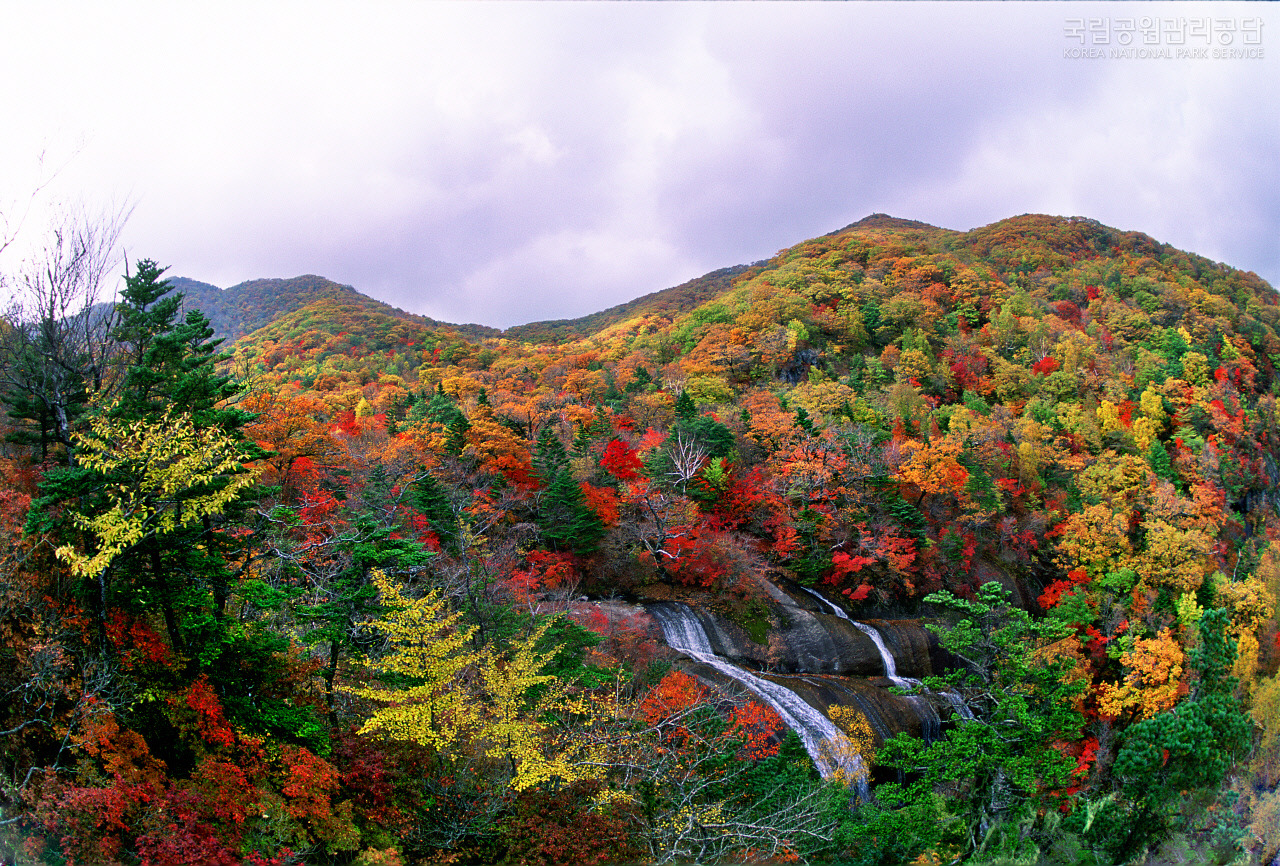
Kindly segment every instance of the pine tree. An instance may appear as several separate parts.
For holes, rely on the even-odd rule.
[[[812,420],[805,409],[802,407],[797,407],[795,414],[795,426],[799,429],[804,431],[810,435],[816,435],[816,431]]]
[[[471,426],[467,419],[459,413],[457,417],[447,425],[446,438],[444,445],[444,451],[456,457],[461,455],[467,444],[466,435]]]
[[[1179,479],[1173,468],[1167,449],[1158,439],[1153,439],[1147,451],[1146,458],[1152,469],[1159,478],[1176,483]]]
[[[698,411],[696,405],[688,391],[682,391],[674,406],[675,415],[678,421],[690,421],[694,419],[698,416]]]
[[[536,444],[532,461],[536,474],[544,486],[548,486],[561,471],[567,470],[569,463],[567,452],[563,444],[551,428],[547,427],[540,434]]]
[[[638,367],[634,372],[632,377],[628,382],[625,388],[625,393],[632,394],[644,392],[648,390],[653,381],[652,376],[645,367]]]
[[[537,523],[541,527],[544,541],[554,550],[584,553],[594,550],[605,533],[605,528],[596,513],[588,507],[581,488],[572,474],[566,449],[552,430],[548,428],[539,437],[533,459],[535,471],[543,486],[539,501]]]
[[[61,549],[81,549],[83,556],[96,561],[108,550],[111,556],[100,569],[79,572],[97,586],[84,588],[94,600],[103,651],[108,651],[104,625],[109,607],[140,610],[152,604],[162,612],[172,647],[194,666],[211,663],[218,653],[233,574],[227,560],[237,549],[230,534],[216,532],[216,520],[234,519],[243,514],[256,495],[256,488],[242,482],[243,465],[267,454],[240,430],[254,416],[226,404],[239,388],[231,378],[214,369],[220,359],[207,318],[194,309],[178,323],[181,299],[162,278],[163,270],[150,260],[141,260],[122,292],[114,336],[120,346],[124,369],[113,401],[96,409],[90,422],[108,431],[95,439],[81,439],[78,447],[101,450],[94,441],[118,442],[119,460],[96,459],[86,466],[71,466],[46,474],[27,531],[49,533]],[[221,464],[216,471],[196,471],[178,487],[169,482],[163,494],[148,494],[152,509],[158,495],[184,517],[135,534],[125,545],[106,541],[93,529],[119,505],[118,498],[143,490],[154,467],[144,458],[151,439],[165,430],[188,428],[210,435],[238,456],[235,462]],[[218,510],[196,509],[191,503],[219,500]],[[182,461],[176,453],[164,459]]]

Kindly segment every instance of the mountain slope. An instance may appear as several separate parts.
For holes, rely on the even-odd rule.
[[[70,475],[16,443],[0,459],[0,527],[14,552],[0,569],[0,689],[32,699],[0,702],[5,777],[37,780],[10,805],[32,858],[144,862],[260,862],[286,845],[361,861],[482,862],[745,861],[770,852],[796,862],[1269,862],[1278,852],[1280,671],[1280,298],[1258,277],[1093,220],[1026,214],[964,232],[876,214],[712,283],[528,332],[528,338],[439,326],[349,291],[296,305],[235,344],[247,435],[266,452],[247,498],[202,528],[188,508],[253,454],[216,430],[188,437],[189,416],[97,420]],[[845,765],[842,784],[877,785],[877,802],[817,784],[813,766]],[[116,553],[96,580],[72,572],[72,561]],[[564,785],[522,788],[521,773],[538,766]],[[80,478],[93,495],[32,500]],[[948,676],[910,696],[899,677]],[[122,518],[143,533],[111,549]],[[210,467],[214,451],[244,456]]]
[[[756,265],[738,265],[717,270],[674,287],[648,294],[628,302],[577,319],[539,321],[505,329],[504,337],[538,343],[556,343],[589,336],[628,319],[649,316],[671,316],[713,299],[729,289],[736,278],[751,271]]]
[[[343,304],[359,306],[391,316],[429,326],[442,325],[432,319],[409,313],[365,295],[350,286],[337,283],[317,275],[304,275],[288,279],[262,279],[247,281],[225,289],[182,277],[174,277],[169,280],[175,290],[183,294],[186,308],[199,308],[210,320],[216,334],[232,342],[314,302],[328,300]],[[479,337],[497,334],[498,330],[478,325],[449,325],[454,329]]]

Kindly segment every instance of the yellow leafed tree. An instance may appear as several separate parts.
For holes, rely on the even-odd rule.
[[[845,733],[847,740],[846,748],[855,752],[858,760],[855,778],[840,778],[844,771],[837,775],[837,780],[849,786],[863,783],[869,779],[870,768],[874,762],[876,753],[874,735],[864,714],[851,707],[833,704],[828,707],[828,717]],[[847,756],[833,754],[832,757],[837,759],[837,763],[844,764],[840,759]],[[838,747],[832,746],[833,750]]]
[[[460,626],[461,613],[448,613],[445,601],[436,592],[419,599],[408,599],[380,572],[374,573],[372,581],[391,610],[373,625],[387,637],[392,649],[376,663],[377,673],[407,678],[413,685],[402,687],[351,688],[346,691],[387,705],[373,713],[360,732],[378,731],[394,739],[410,740],[446,753],[455,748],[467,730],[476,725],[477,708],[461,684],[465,670],[478,661],[478,653],[466,649],[475,629]]]
[[[78,462],[84,467],[100,473],[108,479],[102,491],[108,506],[94,515],[72,514],[76,526],[95,537],[94,550],[82,554],[69,544],[58,548],[55,553],[78,575],[95,577],[104,572],[118,555],[147,537],[164,536],[223,512],[257,477],[259,470],[247,470],[241,463],[250,457],[244,445],[217,428],[199,428],[188,414],[165,413],[159,420],[129,422],[110,418],[107,412],[94,417],[86,434],[76,434]]]
[[[480,667],[480,683],[483,689],[482,722],[476,733],[477,745],[488,757],[504,761],[510,773],[510,787],[522,790],[556,779],[568,784],[586,776],[571,763],[572,750],[566,751],[554,747],[541,719],[564,708],[566,697],[565,684],[552,675],[540,673],[555,653],[555,649],[537,650],[537,645],[551,624],[548,619],[524,639],[514,643],[508,653],[486,652]],[[536,698],[529,697],[536,688]]]
[[[417,742],[448,758],[481,754],[504,764],[511,789],[523,790],[554,779],[570,782],[587,777],[577,763],[574,744],[555,741],[544,720],[572,710],[564,685],[552,675],[541,673],[556,651],[537,647],[552,622],[548,620],[522,638],[511,639],[504,648],[490,645],[478,650],[468,648],[476,629],[461,625],[461,613],[450,613],[437,592],[420,599],[408,599],[380,572],[372,579],[391,611],[372,625],[388,637],[391,649],[371,667],[382,676],[393,675],[413,684],[402,687],[348,688],[347,692],[384,704],[372,713],[360,733],[379,732],[391,738]]]
[[[1119,684],[1103,684],[1099,705],[1100,710],[1107,715],[1118,715],[1127,710],[1133,710],[1141,720],[1172,709],[1188,689],[1184,681],[1185,659],[1183,649],[1167,628],[1153,638],[1135,640],[1133,649],[1121,655],[1121,662],[1128,671],[1124,680]]]

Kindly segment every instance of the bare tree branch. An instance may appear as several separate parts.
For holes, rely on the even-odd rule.
[[[7,405],[23,404],[23,410],[39,418],[42,451],[52,440],[70,449],[74,405],[111,388],[114,345],[110,335],[114,322],[114,304],[102,294],[110,271],[120,262],[119,238],[131,209],[106,210],[98,216],[78,207],[66,209],[49,232],[40,251],[20,267],[14,286],[15,296],[0,318],[0,388]]]

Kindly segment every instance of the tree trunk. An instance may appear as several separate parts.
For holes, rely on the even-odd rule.
[[[170,643],[174,651],[181,655],[185,655],[184,647],[177,623],[174,609],[171,585],[162,567],[159,547],[153,542],[150,546],[150,555],[153,577],[159,592],[162,610]]]

